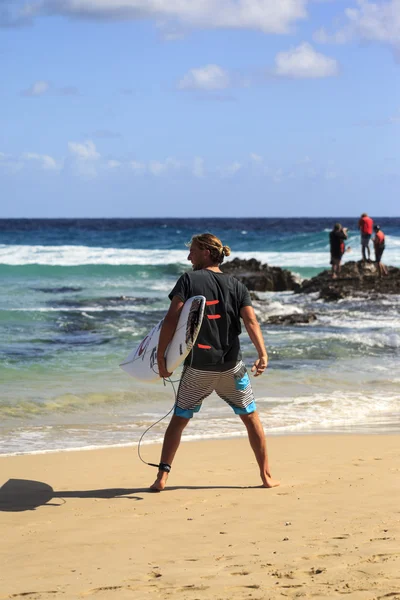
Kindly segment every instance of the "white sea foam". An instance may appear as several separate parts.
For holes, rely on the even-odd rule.
[[[295,314],[301,314],[305,311],[303,309],[295,305],[291,304],[284,304],[278,301],[274,301],[267,304],[256,302],[258,301],[253,301],[253,304],[258,317],[263,320],[271,316],[281,316]]]
[[[387,415],[398,411],[398,399],[396,394],[390,393],[364,393],[339,390],[328,394],[321,393],[289,398],[285,401],[276,403],[274,398],[269,398],[258,400],[262,417],[267,418],[269,432],[299,432],[304,431],[361,430],[381,421]]]
[[[394,332],[390,333],[386,332],[382,332],[378,333],[369,331],[365,334],[341,334],[337,337],[346,340],[347,343],[354,343],[372,348],[374,347],[383,348],[400,348],[400,335]]]
[[[178,250],[165,250],[125,249],[78,246],[11,246],[0,245],[0,263],[14,266],[34,264],[54,266],[103,265],[153,265],[186,262],[187,252]]]
[[[93,318],[85,312],[95,313],[110,312],[116,312],[114,313],[123,312],[142,313],[144,312],[149,313],[158,311],[159,309],[155,307],[137,304],[138,305],[119,305],[117,306],[113,305],[102,307],[94,306],[70,307],[66,306],[54,307],[34,307],[9,308],[6,310],[10,312],[45,313],[57,312],[79,313],[86,317]]]
[[[377,329],[381,329],[385,327],[389,327],[392,329],[400,329],[400,318],[396,315],[390,313],[388,314],[380,314],[379,317],[370,315],[367,313],[364,318],[356,318],[360,315],[355,315],[354,321],[350,315],[341,315],[336,318],[328,315],[319,315],[318,320],[323,323],[335,328],[364,330],[368,332],[368,336],[371,330]]]
[[[162,265],[180,263],[187,265],[187,250],[168,250],[128,249],[76,246],[58,246],[0,245],[0,264],[15,266],[22,265],[76,266],[81,265]],[[329,252],[280,252],[238,251],[232,253],[231,258],[237,258],[248,259],[253,258],[273,266],[307,268],[329,268]],[[400,241],[385,250],[385,263],[400,266]],[[358,251],[344,255],[344,262],[351,260],[356,260],[360,257]]]
[[[399,431],[400,416],[398,404],[398,396],[395,391],[389,392],[381,390],[371,393],[338,389],[327,393],[323,392],[288,396],[262,397],[257,398],[258,412],[268,434],[281,435],[307,433],[336,432],[357,432],[362,433]],[[158,412],[145,411],[136,415],[134,422],[121,421],[106,426],[94,423],[83,427],[74,426],[58,427],[46,426],[33,429],[20,427],[16,435],[15,431],[12,438],[6,435],[4,441],[0,443],[0,456],[24,453],[38,454],[59,451],[89,450],[107,447],[127,447],[136,445],[142,432],[161,416]],[[242,437],[246,434],[241,422],[220,399],[213,395],[205,402],[200,415],[194,419],[184,435],[184,440],[223,439],[231,437]],[[165,425],[161,424],[156,430],[150,430],[142,444],[161,443]]]

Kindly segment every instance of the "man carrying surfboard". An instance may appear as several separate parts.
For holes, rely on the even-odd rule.
[[[257,351],[258,357],[251,370],[258,377],[267,368],[268,358],[261,330],[255,314],[247,288],[234,277],[221,271],[220,267],[225,257],[230,255],[230,249],[209,232],[192,237],[188,258],[194,270],[181,276],[169,295],[171,303],[161,329],[157,352],[157,360],[160,378],[168,378],[171,374],[166,370],[165,352],[173,336],[185,301],[192,296],[203,295],[206,299],[206,310],[202,325],[194,347],[186,359],[179,386],[174,413],[165,434],[157,478],[151,487],[154,491],[162,491],[165,487],[174,457],[179,446],[183,431],[195,412],[199,412],[203,400],[214,391],[238,414],[246,427],[250,443],[259,466],[263,486],[269,488],[278,486],[279,482],[273,479],[269,467],[265,435],[256,407],[250,380],[245,366],[241,359],[239,336],[241,332],[240,318],[242,318],[249,336]]]

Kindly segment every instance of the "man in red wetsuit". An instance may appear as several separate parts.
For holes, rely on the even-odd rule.
[[[384,275],[388,275],[388,271],[386,266],[381,262],[382,255],[384,251],[385,247],[385,236],[379,225],[375,225],[374,228],[375,236],[373,240],[374,247],[375,251],[375,256],[376,262],[380,278]]]
[[[368,213],[363,213],[360,218],[358,224],[361,234],[362,259],[365,263],[368,258],[368,262],[370,262],[370,253],[369,242],[370,242],[373,230],[373,220],[366,214]],[[366,252],[368,257],[366,258]]]

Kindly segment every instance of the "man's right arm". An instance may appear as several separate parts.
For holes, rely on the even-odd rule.
[[[165,352],[174,335],[182,308],[185,303],[177,296],[173,296],[169,309],[163,323],[160,333],[157,351],[157,360],[159,372],[159,376],[165,378],[171,375],[166,369]]]
[[[258,358],[255,362],[251,370],[254,372],[256,377],[262,374],[266,368],[268,363],[268,356],[260,326],[252,306],[245,306],[240,310],[240,314],[250,338],[256,349],[258,354]]]

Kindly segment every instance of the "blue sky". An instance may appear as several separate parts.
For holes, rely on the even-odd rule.
[[[400,0],[370,2],[363,0],[179,0],[0,0],[0,60],[2,76],[0,86],[0,217],[280,216],[355,216],[364,211],[383,216],[399,216],[400,168]]]

